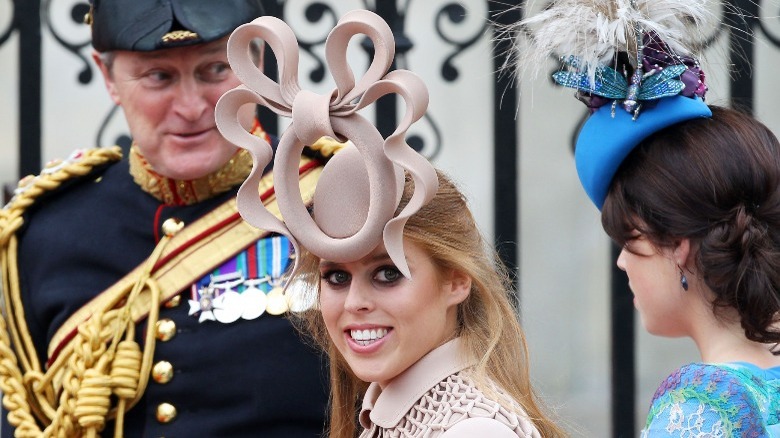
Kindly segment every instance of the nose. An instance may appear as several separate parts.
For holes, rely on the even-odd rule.
[[[371,311],[374,307],[370,292],[370,286],[362,285],[357,282],[353,281],[350,286],[344,305],[346,311],[354,313],[363,313]]]
[[[617,267],[623,271],[626,271],[625,263],[626,253],[627,249],[623,248],[620,253],[618,258],[617,259],[616,263]]]
[[[204,87],[197,82],[193,77],[188,79],[183,79],[175,90],[175,93],[173,109],[176,114],[189,122],[195,122],[204,116],[209,107],[209,104]]]

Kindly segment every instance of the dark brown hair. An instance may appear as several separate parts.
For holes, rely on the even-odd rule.
[[[621,246],[630,241],[635,230],[643,234],[658,248],[672,247],[683,238],[690,239],[699,276],[715,294],[713,308],[730,307],[737,310],[747,338],[759,342],[780,342],[780,332],[770,327],[777,320],[780,307],[780,143],[768,128],[750,116],[731,109],[712,106],[713,118],[690,120],[659,131],[636,147],[619,168],[612,182],[602,210],[602,225],[611,238]]]

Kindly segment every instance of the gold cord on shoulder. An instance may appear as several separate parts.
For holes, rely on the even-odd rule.
[[[176,249],[215,223],[221,223],[225,214],[236,214],[234,199],[208,215],[209,220],[186,227],[165,227],[166,233],[147,260],[106,292],[101,294],[74,314],[77,323],[72,324],[74,336],[69,342],[62,337],[72,331],[64,326],[53,336],[63,348],[53,355],[51,345],[47,356],[55,359],[43,370],[27,326],[21,296],[17,259],[18,239],[15,232],[21,224],[23,210],[50,187],[54,188],[67,178],[64,174],[85,175],[95,166],[122,158],[118,151],[88,152],[76,159],[50,165],[44,176],[28,179],[10,203],[0,213],[0,269],[6,314],[0,318],[0,388],[10,424],[16,428],[16,437],[96,437],[105,427],[106,421],[115,420],[115,437],[123,436],[125,412],[140,400],[148,384],[156,342],[154,329],[146,332],[142,349],[135,340],[136,321],[148,317],[148,326],[153,327],[158,319],[160,306],[171,291],[177,293],[221,260],[259,238],[265,233],[237,219],[230,227],[213,234],[217,240],[200,241],[189,248],[195,255],[179,254],[165,266],[184,266],[182,270],[168,269],[153,272],[155,265]],[[301,175],[301,194],[310,200],[322,167],[315,167]],[[271,186],[272,176],[267,174],[258,188],[262,191]],[[279,213],[273,196],[268,201]]]
[[[34,203],[37,198],[46,192],[57,189],[63,182],[76,177],[86,175],[96,167],[107,163],[117,161],[122,158],[122,153],[120,147],[100,148],[76,151],[67,159],[63,161],[57,160],[48,164],[38,176],[29,175],[20,180],[12,198],[0,211],[0,247],[4,247],[8,243],[8,239],[16,232],[23,222],[22,215],[27,208]]]
[[[4,394],[3,403],[8,412],[9,423],[16,427],[16,436],[34,437],[45,436],[94,436],[102,426],[94,423],[95,408],[92,403],[96,395],[106,391],[94,389],[106,383],[92,372],[86,373],[86,369],[78,367],[74,370],[50,369],[44,373],[27,327],[21,297],[17,261],[18,240],[15,232],[24,224],[23,213],[41,195],[57,188],[64,182],[75,177],[86,175],[98,166],[121,159],[121,150],[117,147],[77,151],[66,160],[53,162],[46,166],[39,176],[24,177],[15,191],[12,200],[0,210],[0,267],[2,275],[2,290],[6,313],[0,320],[0,389]],[[78,421],[88,427],[77,433],[79,426],[72,421],[77,411],[80,415]],[[80,381],[86,379],[88,383],[80,393]],[[82,355],[85,364],[91,355]],[[12,344],[16,346],[16,352],[11,348]]]

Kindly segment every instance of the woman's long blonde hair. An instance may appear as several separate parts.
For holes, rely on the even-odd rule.
[[[463,195],[448,177],[438,171],[439,187],[434,199],[411,217],[405,225],[404,237],[422,248],[441,272],[455,270],[465,273],[472,279],[471,293],[458,307],[458,334],[467,353],[479,359],[473,375],[478,384],[493,381],[520,404],[544,437],[565,436],[563,430],[554,424],[545,413],[530,383],[527,345],[511,295],[510,278],[493,247],[486,242],[479,230]],[[357,434],[356,415],[368,384],[357,379],[329,337],[320,312],[315,310],[303,314],[303,327],[328,353],[330,358],[331,396],[329,436],[333,438],[351,438]],[[313,291],[319,288],[319,259],[307,254],[301,262],[300,277]],[[399,210],[408,202],[413,190],[413,184],[408,174]]]

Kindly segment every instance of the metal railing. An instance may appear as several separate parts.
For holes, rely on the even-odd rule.
[[[96,77],[92,66],[80,52],[89,41],[71,42],[52,27],[49,17],[52,0],[10,0],[12,4],[12,17],[8,28],[0,30],[0,47],[7,42],[12,34],[18,34],[19,52],[19,95],[25,97],[18,102],[19,175],[35,174],[41,167],[42,97],[42,32],[48,31],[61,46],[83,60],[84,66],[77,80],[87,84]],[[498,72],[509,49],[509,40],[501,39],[492,42],[495,78],[493,90],[494,185],[494,230],[496,245],[502,259],[516,274],[520,265],[518,222],[520,216],[518,191],[519,171],[516,164],[519,152],[517,129],[518,94],[512,90],[512,77]],[[629,437],[634,435],[636,386],[634,313],[631,295],[623,272],[612,268],[611,313],[612,437]],[[716,32],[729,32],[729,57],[734,69],[730,86],[730,100],[748,110],[753,109],[754,91],[754,78],[749,68],[755,61],[754,39],[759,34],[774,47],[780,48],[780,39],[768,30],[766,20],[759,17],[759,10],[767,0],[729,0],[725,9],[744,11],[744,17],[724,16],[725,25]],[[495,34],[496,29],[488,23],[508,24],[517,21],[523,11],[513,7],[512,1],[487,1],[489,17],[485,17],[485,28],[458,41],[451,41],[440,29],[440,21],[445,20],[457,24],[467,12],[465,4],[483,0],[454,1],[442,5],[435,15],[437,21],[430,23],[432,35],[446,42],[452,50],[441,68],[441,81],[453,81],[459,74],[452,61],[471,47],[484,31]],[[407,19],[406,12],[413,0],[378,0],[363,3],[384,18],[395,32],[397,47],[397,63],[406,63],[405,55],[415,44],[405,34]],[[396,121],[396,101],[382,98],[379,103],[375,121],[385,136],[392,131]],[[312,24],[335,17],[334,7],[325,1],[312,1],[305,5],[303,14]],[[112,144],[129,145],[129,137],[124,136],[106,141],[102,138],[109,119],[114,116],[115,109],[107,114],[96,135],[96,145]],[[411,138],[410,143],[429,157],[435,156],[441,144],[426,144],[422,138]],[[284,19],[285,3],[281,0],[263,0],[266,12]],[[80,21],[89,8],[87,2],[74,2],[69,12],[73,21]],[[324,44],[323,40],[301,44],[301,48],[317,59],[315,47]],[[273,113],[260,111],[260,117],[266,127],[276,126]],[[309,73],[312,80],[322,79],[324,65],[321,60],[318,67]],[[275,61],[271,58],[266,66],[269,76],[275,71]],[[435,133],[439,128],[430,114],[427,121]],[[777,17],[779,10],[766,16]],[[369,53],[370,43],[362,46]],[[415,66],[402,65],[411,69]]]

